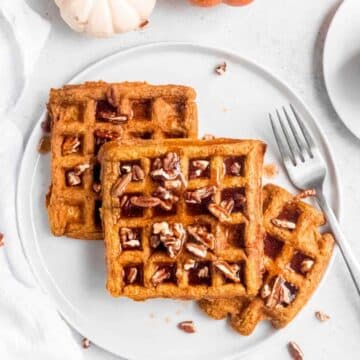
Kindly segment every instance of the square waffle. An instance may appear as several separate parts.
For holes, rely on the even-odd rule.
[[[189,140],[183,139],[125,146],[114,142],[105,145],[100,153],[102,168],[103,200],[102,215],[105,236],[107,267],[107,290],[114,296],[125,296],[138,300],[160,297],[191,299],[229,297],[256,294],[261,283],[261,171],[266,144],[256,140],[230,140],[226,139],[204,140]]]
[[[145,83],[127,83],[108,84],[101,81],[79,85],[69,85],[57,90],[51,89],[48,110],[52,125],[51,150],[52,155],[51,172],[52,179],[47,201],[49,220],[52,233],[57,236],[65,235],[73,238],[88,239],[103,239],[103,234],[99,210],[101,203],[100,165],[96,160],[97,153],[104,143],[111,140],[146,139],[158,140],[166,138],[197,138],[197,110],[195,102],[196,93],[193,89],[185,86],[169,85],[156,86]]]
[[[232,326],[241,334],[248,335],[252,333],[258,323],[264,319],[269,319],[275,328],[285,327],[297,314],[309,299],[321,280],[332,254],[334,240],[331,234],[321,234],[318,229],[325,221],[323,214],[313,207],[301,201],[282,188],[272,185],[265,185],[264,190],[264,225],[265,229],[264,246],[264,261],[265,271],[263,277],[263,285],[258,295],[255,299],[240,297],[232,299],[210,300],[203,300],[199,302],[201,308],[210,316],[216,319],[221,319],[230,314]]]

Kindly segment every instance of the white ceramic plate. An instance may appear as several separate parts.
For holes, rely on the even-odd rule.
[[[27,146],[22,163],[17,194],[17,211],[19,228],[25,253],[40,284],[54,299],[60,312],[67,321],[82,334],[104,349],[129,359],[165,360],[188,359],[206,359],[210,360],[229,359],[243,354],[270,337],[276,332],[266,323],[261,324],[251,337],[242,337],[233,332],[225,321],[215,321],[208,318],[199,311],[195,303],[157,299],[138,304],[128,299],[115,299],[108,295],[105,289],[105,272],[103,243],[99,241],[83,241],[52,237],[49,231],[44,199],[49,183],[49,156],[39,156],[35,148],[41,135],[40,120],[35,126]],[[267,116],[268,112],[284,104],[293,103],[315,134],[329,168],[329,181],[325,189],[337,213],[340,206],[340,195],[335,167],[326,141],[307,109],[299,99],[287,86],[264,69],[234,53],[197,45],[178,43],[164,43],[144,46],[122,51],[95,64],[76,76],[72,83],[102,79],[107,81],[144,80],[154,83],[175,83],[191,85],[198,91],[200,134],[208,133],[223,136],[246,138],[252,137],[262,139],[269,144],[266,162],[278,162],[279,158]],[[179,331],[176,327],[177,322],[188,319],[195,320],[199,332],[190,336]],[[214,66],[225,60],[228,64],[228,71],[222,78],[214,73]],[[275,181],[287,187],[292,188],[282,171]]]
[[[331,24],[327,37],[325,45],[323,61],[324,73],[326,85],[330,98],[335,109],[339,116],[347,127],[360,139],[360,0],[345,0],[339,8]]]

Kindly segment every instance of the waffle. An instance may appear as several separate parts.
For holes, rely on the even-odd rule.
[[[107,267],[107,290],[114,296],[125,296],[138,300],[159,297],[190,299],[230,297],[240,294],[256,294],[261,283],[261,173],[265,144],[255,140],[184,140],[166,140],[155,144],[149,143],[126,146],[113,142],[105,145],[100,154],[102,166],[103,200],[102,216],[105,236]]]
[[[57,90],[51,90],[48,110],[52,125],[51,150],[52,154],[51,173],[52,179],[47,201],[49,220],[52,233],[57,236],[65,235],[73,238],[86,239],[103,239],[103,234],[99,210],[101,203],[100,165],[96,160],[96,156],[102,144],[110,140],[145,139],[159,140],[165,138],[197,138],[197,111],[195,102],[196,92],[190,87],[171,85],[156,86],[143,83],[126,83],[108,84],[101,81],[79,85],[69,85]]]
[[[265,185],[264,190],[264,225],[265,229],[264,246],[264,266],[263,285],[257,297],[251,299],[244,297],[238,297],[234,299],[208,300],[203,300],[199,302],[201,308],[210,316],[216,319],[224,318],[229,314],[233,328],[243,335],[251,334],[259,322],[264,319],[270,320],[274,328],[281,328],[287,325],[297,314],[309,299],[321,280],[332,253],[334,240],[331,234],[320,234],[318,227],[325,223],[323,215],[318,210],[294,197],[285,190],[273,185]]]

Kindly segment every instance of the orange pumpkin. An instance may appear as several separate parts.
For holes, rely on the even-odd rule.
[[[217,5],[223,3],[233,6],[242,6],[247,5],[254,1],[255,0],[190,0],[190,2],[197,6],[205,7],[209,7]]]

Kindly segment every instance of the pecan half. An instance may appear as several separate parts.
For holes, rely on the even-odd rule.
[[[298,344],[292,341],[288,343],[288,349],[291,356],[293,360],[302,360],[304,359],[304,355],[301,349]]]
[[[81,144],[80,140],[78,136],[66,136],[64,139],[62,146],[62,155],[68,155],[79,152]]]
[[[271,220],[272,224],[277,227],[286,229],[290,230],[294,230],[296,227],[296,223],[287,220],[283,220],[275,218]]]
[[[205,258],[207,254],[207,247],[201,244],[199,244],[192,242],[187,242],[185,245],[186,249],[191,253],[198,257],[203,258]]]
[[[99,116],[101,119],[109,121],[110,123],[117,124],[121,124],[126,123],[129,119],[128,115],[125,114],[115,115],[109,113],[103,112],[105,113],[102,113],[100,111]]]
[[[213,215],[221,222],[227,222],[231,220],[231,217],[229,212],[224,208],[218,204],[212,203],[210,205],[209,203],[208,209],[211,213]]]
[[[154,287],[158,286],[161,283],[170,278],[171,274],[165,267],[159,267],[152,276],[151,280]]]
[[[118,178],[114,185],[113,186],[111,191],[111,195],[116,197],[121,196],[124,192],[126,188],[131,181],[132,177],[132,174],[130,173],[127,174],[122,176],[123,177]]]
[[[222,272],[224,276],[230,280],[235,282],[236,283],[240,283],[241,279],[240,278],[240,266],[236,264],[231,265],[224,261],[219,260],[214,262],[214,266],[220,271]]]
[[[178,324],[178,328],[183,331],[187,333],[194,333],[196,332],[196,328],[194,322],[192,321],[183,321],[179,323]]]

